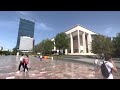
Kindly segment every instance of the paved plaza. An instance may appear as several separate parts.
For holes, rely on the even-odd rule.
[[[28,66],[30,70],[28,71],[30,72],[24,73],[22,70],[23,70],[21,66],[21,72],[19,73],[20,74],[16,73],[18,68],[19,62],[19,57],[16,58],[16,56],[0,56],[1,63],[0,64],[0,79],[102,79],[102,76],[99,74],[101,73],[95,74],[93,65],[88,63],[77,62],[70,60],[56,60],[44,59],[41,61],[40,62],[39,58],[30,56],[30,64]],[[120,70],[119,73],[115,74],[115,78],[118,79],[120,79]]]

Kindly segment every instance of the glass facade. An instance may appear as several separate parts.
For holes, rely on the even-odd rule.
[[[34,32],[35,22],[30,21],[25,19],[20,18],[19,28],[18,32],[17,43],[16,47],[19,48],[20,40],[20,36],[28,36],[32,38],[34,38]]]

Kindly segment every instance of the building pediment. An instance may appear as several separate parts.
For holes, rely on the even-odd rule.
[[[78,31],[76,30],[81,30],[79,31],[91,34],[96,34],[96,33],[80,25],[77,25],[71,28],[64,32],[67,34],[68,34]]]

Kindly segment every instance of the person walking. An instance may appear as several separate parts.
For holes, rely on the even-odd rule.
[[[24,62],[24,71],[25,73],[27,69],[28,72],[28,66],[27,66],[29,62],[29,56],[27,54]]]
[[[24,54],[22,54],[20,58],[20,64],[19,62],[18,72],[17,73],[21,72],[20,71],[21,66],[22,66],[24,70]]]
[[[97,70],[99,67],[99,59],[98,61],[97,57],[95,57],[94,66],[94,70]]]
[[[113,72],[117,73],[117,69],[113,60],[112,59],[111,55],[107,54],[106,56],[105,54],[105,60],[104,60],[102,65],[101,66],[98,70],[102,69],[101,70],[101,72],[104,79],[114,79],[113,76]]]
[[[42,61],[42,55],[40,55],[40,61]]]

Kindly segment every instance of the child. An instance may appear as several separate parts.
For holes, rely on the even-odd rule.
[[[28,72],[28,67],[27,66],[29,62],[29,58],[27,54],[24,62],[24,72],[26,72],[26,68]]]

